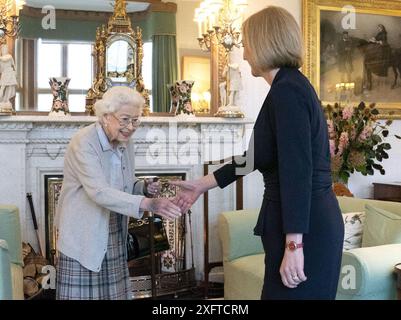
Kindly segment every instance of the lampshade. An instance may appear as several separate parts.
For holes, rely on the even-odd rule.
[[[9,9],[9,16],[19,16],[19,12],[22,8],[25,3],[25,1],[23,0],[13,0],[12,2],[11,0],[11,5]]]
[[[17,17],[19,14],[19,12],[26,3],[25,0],[15,0],[16,4]]]
[[[205,18],[205,16],[202,9],[200,8],[196,8],[198,9],[195,9],[194,21],[199,22],[203,22],[204,18]]]
[[[234,5],[236,6],[240,6],[245,7],[248,5],[247,0],[232,0]]]
[[[220,10],[223,6],[224,5],[223,0],[209,0],[208,4],[211,9],[216,13]]]

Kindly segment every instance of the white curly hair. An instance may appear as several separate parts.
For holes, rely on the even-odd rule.
[[[132,106],[133,108],[137,108],[141,110],[145,104],[145,100],[139,92],[134,89],[124,86],[114,86],[106,91],[103,96],[102,99],[97,101],[94,106],[95,110],[96,116],[100,119],[103,115],[116,112],[125,105]]]

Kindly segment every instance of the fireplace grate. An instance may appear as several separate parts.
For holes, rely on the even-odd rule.
[[[195,268],[184,270],[172,273],[168,273],[156,274],[156,296],[161,297],[159,296],[173,295],[190,290],[196,287],[195,272]],[[146,276],[129,277],[132,285],[132,299],[137,299],[148,298],[152,297],[152,286],[151,275],[144,275]]]

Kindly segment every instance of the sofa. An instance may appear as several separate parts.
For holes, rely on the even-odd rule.
[[[10,259],[7,242],[4,240],[0,240],[0,300],[12,300],[12,288]]]
[[[23,287],[23,270],[22,247],[19,211],[17,207],[8,205],[0,205],[0,300],[24,300]]]
[[[222,243],[224,275],[224,297],[228,300],[260,300],[264,274],[264,251],[259,237],[253,235],[253,229],[256,223],[259,209],[224,212],[219,215],[218,222],[219,235]],[[346,251],[343,254],[341,271],[336,299],[343,300],[364,300],[375,299],[379,300],[396,299],[396,279],[393,272],[394,265],[401,262],[401,242],[387,244],[382,240],[380,245],[374,246],[357,248]],[[396,214],[401,223],[401,203],[345,197],[337,197],[342,213],[365,211],[365,205],[370,205]],[[349,280],[353,281],[350,287]],[[386,230],[382,230],[385,234]]]

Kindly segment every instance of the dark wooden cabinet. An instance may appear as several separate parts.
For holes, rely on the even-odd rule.
[[[374,187],[374,199],[379,200],[401,202],[401,182],[395,182],[393,183],[373,183]]]

